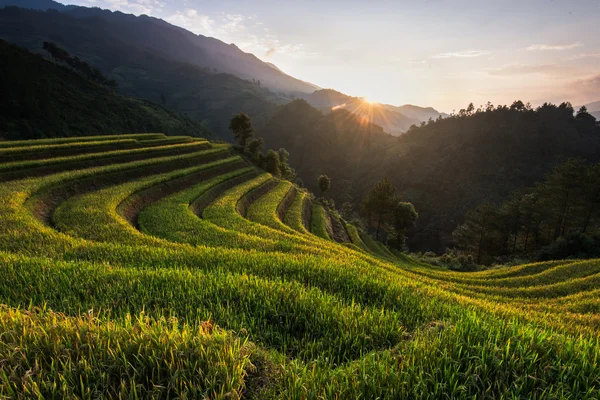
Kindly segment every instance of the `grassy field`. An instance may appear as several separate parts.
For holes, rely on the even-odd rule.
[[[183,137],[129,135],[2,144],[0,170],[0,364],[0,398],[30,398],[393,399],[489,398],[494,399],[596,399],[600,397],[600,260],[557,261],[467,273],[452,272],[398,256],[351,225],[343,226],[350,242],[335,242],[326,210],[316,202],[306,208],[308,194],[249,165],[227,146]]]

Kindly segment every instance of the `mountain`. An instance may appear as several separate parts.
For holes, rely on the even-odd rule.
[[[593,115],[596,119],[600,120],[600,101],[596,101],[585,105],[588,110],[589,113]]]
[[[431,107],[422,107],[408,104],[398,107],[386,105],[391,109],[399,112],[410,118],[420,121],[427,121],[430,119],[437,119],[440,115],[444,118],[448,116],[448,114],[438,112],[438,111]]]
[[[4,139],[29,139],[49,137],[101,135],[116,133],[162,132],[167,134],[205,137],[211,134],[198,124],[161,106],[147,101],[121,96],[61,66],[55,64],[23,49],[0,40],[0,85],[3,89],[0,98],[0,136]]]
[[[426,121],[430,118],[435,119],[441,114],[434,109],[408,105],[400,107],[384,104],[367,102],[364,98],[353,97],[331,89],[324,89],[313,92],[309,95],[302,96],[308,103],[322,111],[327,112],[338,109],[343,108],[359,116],[362,120],[374,123],[381,126],[385,132],[398,136],[404,133],[409,129],[411,125],[418,125],[422,122]]]
[[[144,15],[137,17],[133,15],[96,8],[78,7],[73,6],[67,7],[53,1],[35,0],[27,0],[25,4],[20,0],[0,0],[0,6],[13,5],[21,7],[35,8],[43,11],[53,8],[74,16],[79,19],[103,19],[106,23],[101,32],[107,40],[117,40],[133,46],[157,52],[173,60],[211,69],[216,69],[221,72],[230,73],[242,78],[260,80],[262,84],[274,90],[288,92],[313,92],[317,86],[296,79],[288,75],[260,60],[252,54],[244,52],[232,44],[226,44],[218,39],[197,35],[159,19]]]
[[[492,111],[449,117],[413,129],[399,137],[388,136],[376,125],[364,122],[361,118],[344,109],[337,109],[324,116],[304,100],[297,100],[279,108],[270,122],[257,133],[265,139],[267,147],[288,149],[290,156],[289,161],[308,188],[317,191],[316,180],[320,174],[328,174],[332,180],[331,195],[339,207],[343,202],[352,201],[356,211],[367,190],[376,182],[388,176],[404,194],[405,200],[413,202],[420,215],[418,225],[409,243],[413,250],[441,250],[452,243],[451,232],[462,222],[467,211],[485,201],[500,202],[517,188],[534,184],[543,178],[544,174],[565,157],[582,157],[592,161],[600,160],[600,127],[575,119],[571,107],[548,105],[532,112],[502,106]]]
[[[249,114],[258,126],[267,121],[278,105],[290,100],[271,91],[263,85],[212,69],[177,60],[175,48],[169,55],[156,49],[167,46],[178,38],[185,43],[184,30],[171,26],[166,30],[167,24],[148,17],[136,17],[122,13],[76,7],[73,12],[39,11],[11,7],[0,9],[0,38],[42,54],[42,41],[51,41],[100,70],[106,76],[118,82],[120,93],[127,96],[139,97],[165,106],[178,112],[185,113],[211,131],[219,138],[230,139],[228,124],[231,116],[243,111]],[[200,48],[191,49],[183,45],[179,48],[195,51],[200,58],[204,51]]]
[[[32,9],[45,11],[49,9],[52,9],[60,11],[64,11],[75,6],[68,6],[57,2],[52,0],[0,0],[0,7],[15,6],[28,9]]]
[[[70,14],[79,18],[102,18],[112,25],[103,30],[107,40],[117,40],[147,49],[159,52],[174,60],[233,74],[241,78],[261,80],[262,84],[275,90],[289,92],[312,92],[317,86],[301,81],[290,76],[260,60],[252,54],[244,52],[234,45],[225,43],[217,39],[201,35],[197,35],[159,19],[144,15],[137,17],[133,15],[94,8],[67,6],[48,0],[0,0],[0,6],[16,6],[41,10],[54,9]]]

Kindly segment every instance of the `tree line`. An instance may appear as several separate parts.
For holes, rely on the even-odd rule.
[[[262,137],[254,138],[255,132],[251,119],[247,114],[242,112],[232,117],[229,127],[240,152],[248,156],[254,164],[277,177],[292,181],[296,180],[296,174],[294,169],[289,166],[289,154],[285,148],[281,148],[277,151],[270,149],[265,153],[263,152],[264,142]]]
[[[91,66],[86,62],[80,59],[76,56],[71,56],[68,52],[52,42],[45,41],[43,44],[43,48],[49,55],[53,61],[61,63],[90,80],[113,90],[116,90],[118,86],[117,82],[113,79],[106,78],[98,69]]]
[[[534,186],[517,190],[505,202],[498,204],[484,203],[467,213],[465,220],[454,232],[453,236],[459,248],[472,255],[477,263],[490,263],[494,258],[512,256],[523,256],[540,259],[562,258],[579,256],[588,257],[599,255],[597,250],[600,243],[600,163],[590,165],[582,158],[569,158],[550,171],[542,182]]]
[[[387,177],[382,181],[372,186],[363,199],[358,213],[354,212],[352,204],[348,202],[343,204],[341,215],[348,220],[358,215],[357,225],[368,232],[373,234],[376,240],[382,241],[390,246],[399,250],[404,250],[407,231],[415,225],[418,215],[413,205],[402,200],[402,195]],[[250,117],[242,112],[232,117],[229,127],[240,152],[248,156],[254,164],[275,176],[301,184],[303,183],[296,177],[295,171],[289,164],[289,152],[282,147],[277,151],[271,149],[263,153],[264,140],[260,137],[254,138],[255,133]],[[336,211],[333,199],[326,199],[325,194],[331,189],[332,183],[328,175],[322,174],[317,178],[316,182],[322,196],[317,200],[332,212]]]

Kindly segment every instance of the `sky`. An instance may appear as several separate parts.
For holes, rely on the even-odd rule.
[[[286,73],[324,88],[332,88],[347,94],[394,105],[413,104],[432,107],[447,112],[464,108],[472,101],[476,107],[489,101],[495,104],[509,104],[518,99],[538,105],[546,101],[556,102],[569,101],[575,106],[600,100],[600,0],[521,0],[517,1],[405,0],[327,0],[72,0],[65,3],[106,8],[136,14],[145,14],[160,18],[198,34],[215,37],[276,65]]]

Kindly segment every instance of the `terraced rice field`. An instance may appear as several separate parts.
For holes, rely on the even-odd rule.
[[[370,399],[425,398],[596,399],[600,397],[600,264],[599,260],[550,262],[471,273],[449,272],[393,255],[388,249],[311,203],[306,193],[247,164],[227,146],[191,139],[150,134],[0,143],[0,322],[0,398],[193,398]]]

